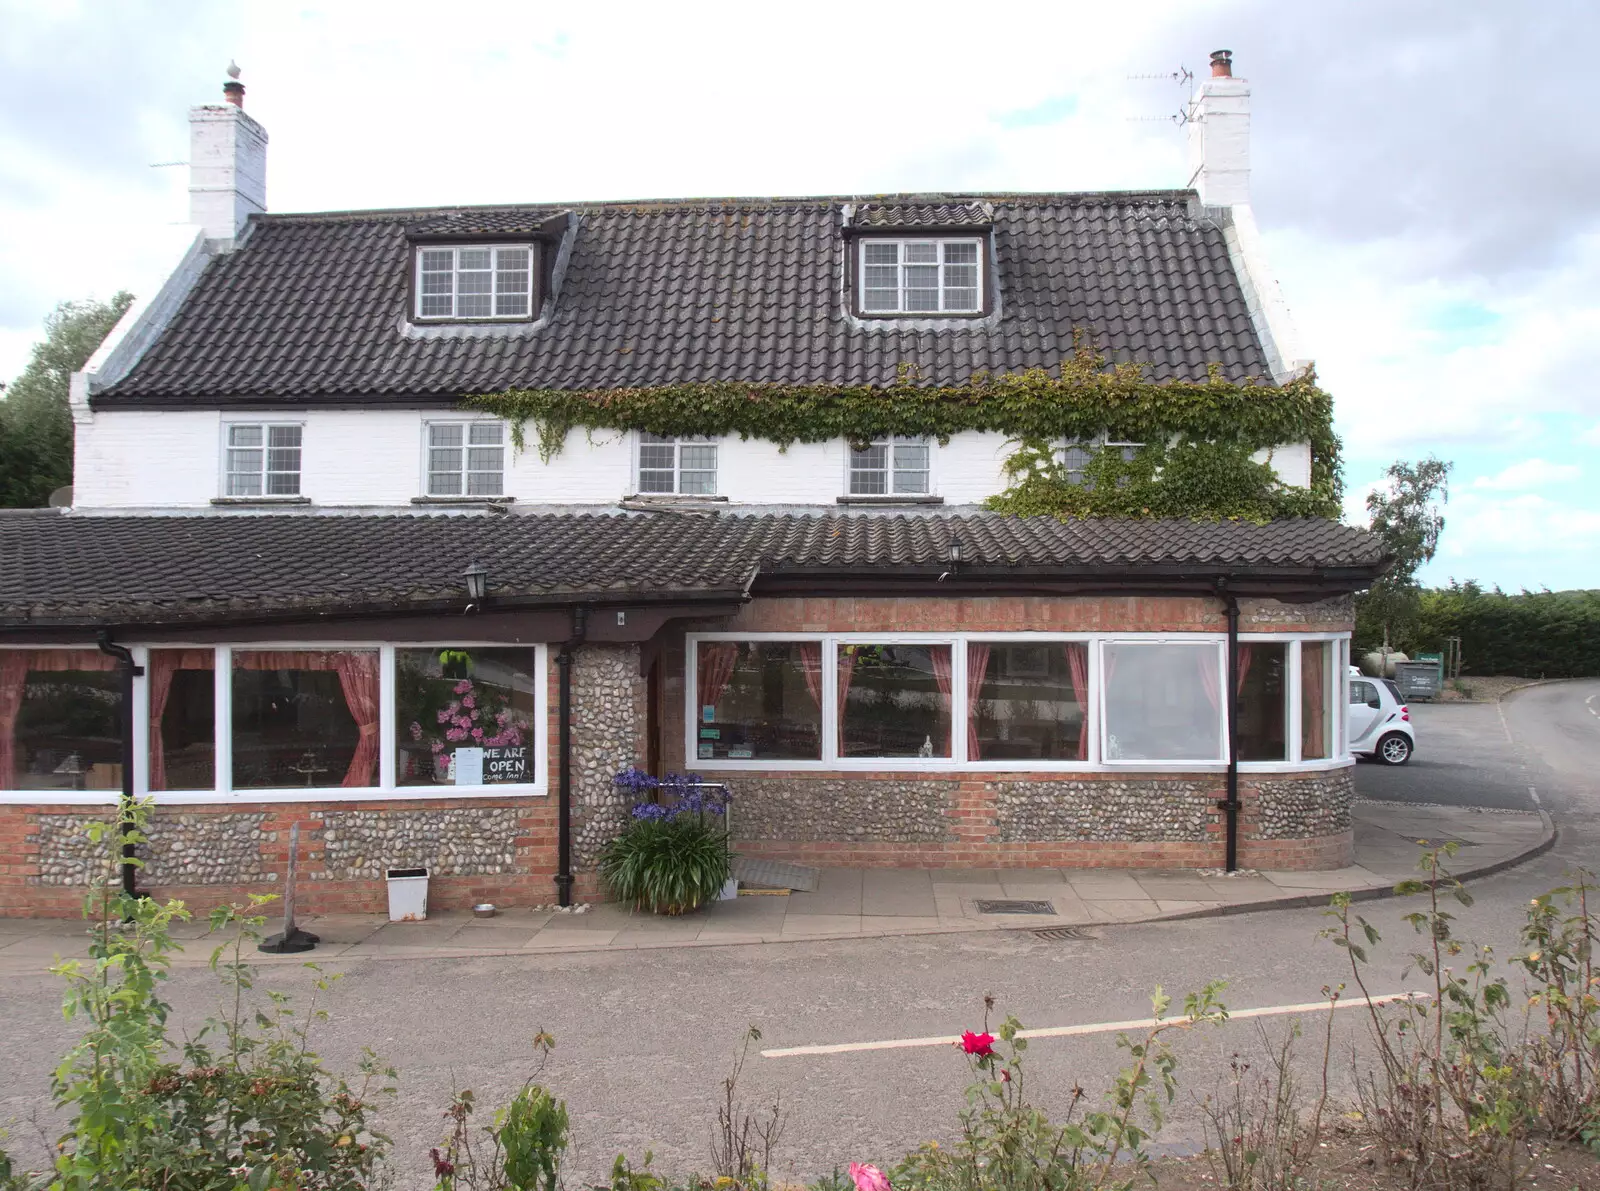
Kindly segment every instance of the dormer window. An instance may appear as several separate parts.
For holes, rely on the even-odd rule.
[[[971,315],[983,312],[981,275],[982,243],[978,238],[945,238],[895,239],[864,237],[858,241],[859,310],[864,316],[901,315]]]
[[[417,250],[416,316],[421,319],[485,320],[502,319],[526,319],[532,316],[534,287],[534,248],[530,245],[460,245],[423,246]]]

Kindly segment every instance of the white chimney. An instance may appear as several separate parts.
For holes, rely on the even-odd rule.
[[[268,140],[266,130],[243,111],[244,90],[238,66],[230,63],[223,104],[190,108],[191,143],[190,158],[190,222],[204,230],[206,238],[231,243],[252,213],[265,212],[266,151]]]
[[[1186,112],[1191,187],[1197,190],[1203,205],[1221,207],[1249,205],[1250,141],[1250,89],[1247,81],[1232,76],[1231,51],[1219,50],[1211,53],[1211,77],[1205,78]]]

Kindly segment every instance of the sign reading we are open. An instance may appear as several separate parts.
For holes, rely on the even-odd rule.
[[[481,748],[458,748],[455,752],[455,784],[460,785],[527,783],[533,779],[528,745]]]

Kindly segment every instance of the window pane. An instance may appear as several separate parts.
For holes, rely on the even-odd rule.
[[[944,250],[944,259],[947,264],[968,263],[975,265],[978,258],[978,246],[974,243],[966,242],[945,243]]]
[[[697,695],[694,707],[698,759],[821,759],[821,644],[816,642],[700,642],[697,647]]]
[[[447,496],[462,495],[462,473],[458,471],[439,470],[429,472],[429,495],[438,496]]]
[[[425,317],[449,317],[453,311],[453,303],[451,298],[448,294],[443,296],[424,295],[421,301],[420,314]]]
[[[676,447],[670,444],[642,443],[640,449],[640,469],[673,469],[676,465]]]
[[[240,789],[319,787],[367,787],[377,784],[379,659],[376,651],[294,651],[238,650],[233,653],[232,690],[233,787]]]
[[[944,309],[951,311],[974,311],[978,309],[977,291],[973,289],[946,289]]]
[[[922,266],[906,266],[903,271],[904,275],[904,284],[907,288],[928,289],[937,289],[939,282],[939,269],[935,266]]]
[[[1209,643],[1107,644],[1104,648],[1107,760],[1223,760],[1220,720],[1221,681],[1218,649]]]
[[[502,444],[504,440],[504,424],[498,421],[483,421],[470,424],[469,442],[474,445],[481,445]]]
[[[453,270],[453,251],[449,249],[432,249],[422,251],[422,265],[425,275],[430,272],[443,271],[447,273]]]
[[[853,468],[850,474],[850,495],[883,495],[887,493],[887,472],[882,470],[858,469]]]
[[[212,649],[151,649],[147,668],[150,728],[149,785],[150,790],[207,790],[215,787],[215,655]]]
[[[259,468],[249,472],[229,472],[226,496],[258,496],[262,494],[262,478]]]
[[[257,473],[261,472],[264,456],[263,450],[258,449],[250,449],[244,450],[230,449],[227,454],[227,464],[229,472],[238,473]]]
[[[893,289],[869,289],[864,292],[863,309],[870,311],[894,311],[899,309],[899,293],[897,288]]]
[[[936,311],[940,309],[938,289],[930,289],[926,290],[909,288],[905,291],[903,308],[907,311]]]
[[[464,272],[459,274],[457,291],[459,295],[486,295],[492,292],[492,275],[487,272],[476,272],[468,273]]]
[[[675,473],[671,471],[653,471],[641,469],[639,479],[639,491],[645,493],[673,493],[675,489],[674,481]]]
[[[499,316],[514,316],[527,314],[529,307],[528,296],[524,293],[514,293],[508,294],[502,291],[495,299],[495,313]]]
[[[843,645],[839,647],[838,680],[842,712],[840,755],[850,757],[950,757],[951,712],[950,646],[944,645]]]
[[[1332,703],[1328,696],[1330,681],[1340,673],[1331,662],[1333,642],[1301,642],[1301,743],[1302,759],[1330,759],[1334,742],[1330,714]]]
[[[864,263],[868,265],[894,265],[898,263],[899,255],[899,244],[892,242],[869,242],[864,245]]]
[[[38,650],[0,650],[0,706],[10,717],[0,719],[0,729],[9,735],[0,742],[0,789],[45,790],[119,790],[123,784],[120,680],[113,660],[95,650],[42,649]]]
[[[535,655],[529,648],[396,648],[396,785],[431,785],[524,784],[536,781],[538,760],[535,745]]]
[[[258,425],[235,425],[229,427],[229,445],[233,447],[260,447],[263,442],[263,427]]]
[[[936,263],[939,258],[939,244],[932,242],[922,242],[904,244],[904,261],[909,264],[923,264]]]
[[[968,645],[968,690],[976,690],[976,698],[969,708],[968,756],[970,760],[1086,760],[1087,645],[1080,642],[1031,643],[975,643]]]
[[[462,318],[490,317],[492,298],[486,293],[476,295],[461,295],[457,301],[457,315]]]
[[[300,490],[299,474],[297,470],[290,472],[268,472],[266,479],[266,494],[276,496],[287,496],[298,495]]]
[[[894,447],[894,463],[896,471],[926,471],[928,467],[929,449],[925,443],[897,443]]]
[[[298,425],[273,425],[268,428],[268,446],[272,448],[299,448],[302,443],[302,427]]]
[[[881,289],[894,290],[898,288],[899,282],[899,269],[894,266],[869,266],[865,269],[864,284],[870,289]]]
[[[697,469],[714,469],[716,465],[716,447],[712,445],[691,445],[686,443],[680,447],[680,465],[684,470]]]
[[[529,250],[525,248],[502,248],[497,251],[496,268],[502,272],[519,270],[525,272],[529,270],[530,264]]]
[[[716,473],[712,471],[693,471],[685,469],[680,474],[679,494],[700,495],[716,495]]]
[[[493,470],[470,471],[467,477],[467,495],[478,496],[496,496],[502,494],[503,484],[502,472],[497,468]]]
[[[300,469],[301,456],[299,448],[273,448],[268,450],[266,467],[269,472],[293,472],[297,473]]]
[[[464,272],[470,270],[486,270],[490,268],[491,258],[490,249],[472,249],[464,248],[459,250],[457,266],[458,270]]]
[[[946,287],[975,288],[977,283],[977,270],[975,265],[946,265],[944,272],[944,283]]]
[[[458,423],[432,423],[429,427],[429,441],[431,446],[438,447],[459,447],[463,440],[463,426]]]
[[[1238,756],[1241,761],[1287,761],[1287,644],[1248,642],[1239,644],[1237,664],[1239,671],[1237,705]]]
[[[1073,484],[1082,484],[1086,481],[1083,472],[1092,459],[1092,450],[1089,446],[1075,442],[1069,442],[1063,453],[1063,463],[1066,473],[1067,482]]]

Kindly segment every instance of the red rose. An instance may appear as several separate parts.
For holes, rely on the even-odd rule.
[[[982,1033],[967,1031],[962,1034],[960,1043],[965,1053],[978,1058],[990,1057],[994,1054],[993,1045],[995,1040],[993,1035],[986,1032]]]

